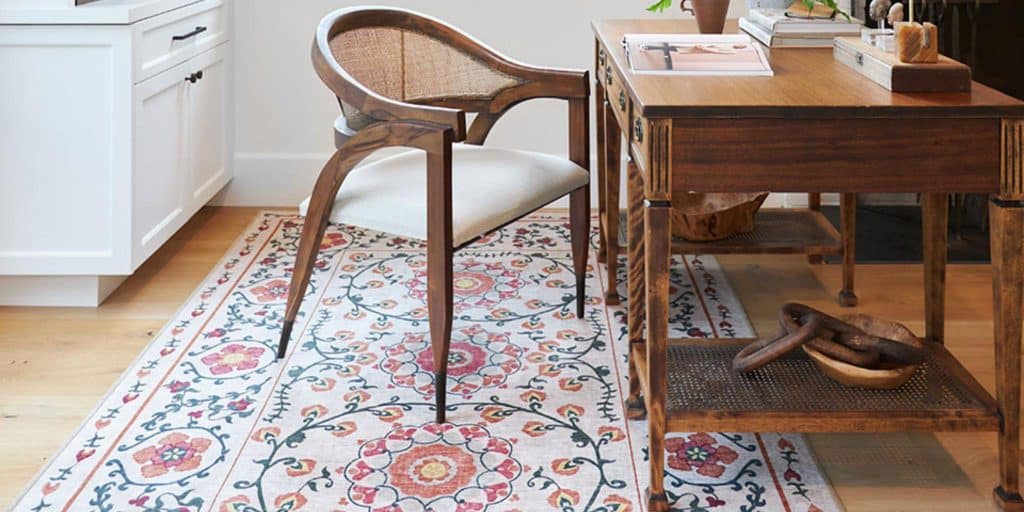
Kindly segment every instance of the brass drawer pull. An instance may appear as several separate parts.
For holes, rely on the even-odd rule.
[[[603,67],[606,65],[607,61],[607,57],[606,52],[604,48],[601,48],[599,51],[598,61],[600,66]]]
[[[634,135],[637,142],[643,142],[643,122],[641,118],[637,117],[634,122]]]
[[[619,96],[619,102],[620,110],[625,111],[627,102],[626,101],[626,96],[624,91],[620,91]]]
[[[612,85],[613,81],[613,76],[611,68],[610,67],[605,69],[605,73],[606,83],[608,85]]]

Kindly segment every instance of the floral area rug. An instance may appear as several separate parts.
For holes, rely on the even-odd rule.
[[[539,214],[509,226],[456,255],[456,315],[450,361],[448,425],[432,424],[433,377],[425,303],[425,253],[420,243],[347,226],[333,226],[322,241],[322,250],[287,359],[275,363],[274,354],[302,220],[292,214],[265,213],[260,216],[13,507],[19,511],[296,511],[451,512],[516,511],[611,512],[642,511],[647,476],[645,424],[624,419],[625,366],[623,309],[603,307],[601,273],[591,270],[585,319],[576,318],[566,218]],[[733,434],[709,432],[673,435],[669,442],[667,485],[675,510],[805,512],[841,510],[801,436],[790,434]],[[673,329],[691,336],[751,337],[751,327],[714,259],[689,257],[677,267],[673,289]]]

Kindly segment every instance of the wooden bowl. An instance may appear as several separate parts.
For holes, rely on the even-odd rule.
[[[906,383],[916,371],[919,365],[909,365],[878,369],[866,369],[833,359],[804,344],[802,348],[815,363],[821,371],[834,380],[848,386],[878,389],[894,389]],[[849,315],[841,319],[872,335],[885,338],[917,348],[923,348],[924,344],[907,328],[900,324],[886,321],[865,315]]]
[[[755,224],[755,215],[770,194],[766,193],[690,193],[673,201],[672,216],[672,235],[691,241],[711,241],[724,239],[740,233],[753,231]]]

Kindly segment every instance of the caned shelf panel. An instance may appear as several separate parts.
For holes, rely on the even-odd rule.
[[[926,361],[906,384],[894,390],[877,390],[847,387],[832,380],[823,374],[801,350],[797,350],[749,374],[741,375],[731,369],[732,359],[742,345],[732,340],[703,340],[670,343],[666,360],[668,393],[665,399],[669,430],[676,432],[707,431],[875,432],[898,431],[995,431],[1000,428],[996,402],[970,374],[941,344],[928,343]],[[635,344],[630,354],[637,363],[645,398],[649,398],[645,345]]]

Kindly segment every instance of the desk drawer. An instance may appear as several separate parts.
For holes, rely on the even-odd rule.
[[[631,152],[635,160],[645,169],[649,168],[650,127],[650,123],[648,119],[638,116],[635,111],[631,111],[630,121],[626,133],[630,142]]]
[[[227,26],[228,28],[227,11],[222,0],[205,0],[140,22],[133,27],[133,39],[136,50],[134,60],[134,82],[138,83],[220,44],[228,39]]]
[[[620,73],[617,72],[609,57],[606,67],[600,70],[599,75],[605,88],[607,100],[620,128],[625,132],[629,129],[627,123],[632,104],[631,99],[624,86],[624,82]]]

